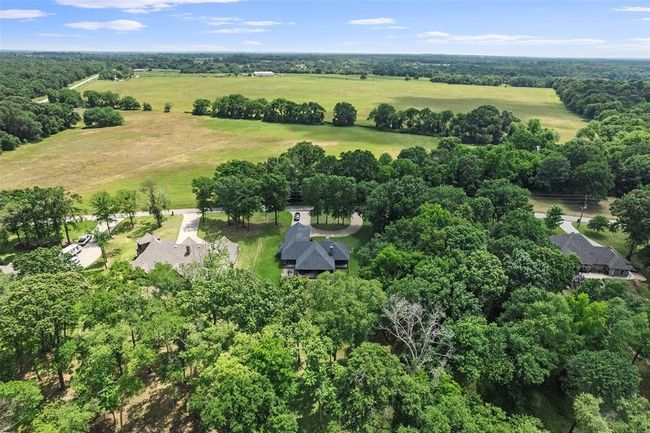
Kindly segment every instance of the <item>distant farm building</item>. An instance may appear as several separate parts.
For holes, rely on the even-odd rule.
[[[275,73],[271,71],[254,71],[253,74],[253,76],[258,77],[271,77],[275,76]]]

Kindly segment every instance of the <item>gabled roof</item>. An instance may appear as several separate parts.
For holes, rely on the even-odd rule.
[[[579,233],[570,233],[570,234],[550,236],[551,242],[557,246],[565,253],[575,253],[580,259],[582,265],[594,265],[607,266],[611,269],[621,269],[631,271],[635,270],[633,266],[618,253],[610,247],[593,245],[585,236]]]
[[[175,268],[183,264],[190,263],[203,260],[208,252],[216,248],[224,249],[228,253],[230,262],[233,263],[236,259],[238,246],[224,237],[213,244],[198,242],[189,237],[185,238],[180,244],[170,240],[165,240],[161,241],[153,236],[147,239],[149,242],[140,243],[148,237],[146,235],[138,241],[139,245],[148,243],[148,245],[136,259],[132,263],[132,267],[136,268],[140,268],[148,272],[154,268],[157,263],[169,264]]]
[[[334,258],[328,254],[320,244],[316,242],[311,242],[309,246],[297,260],[296,259],[295,269],[301,271],[320,271],[335,270],[335,265]]]
[[[155,236],[151,233],[146,233],[146,234],[136,241],[137,245],[142,245],[150,243],[152,241],[160,240],[160,238],[156,236]]]
[[[280,256],[281,260],[297,260],[310,246],[310,227],[304,225],[300,223],[296,223],[288,229],[283,242],[280,247]]]
[[[332,252],[332,256],[335,261],[340,261],[349,260],[350,256],[349,252],[349,248],[347,244],[340,243],[334,242],[329,239],[326,239],[320,242],[321,245],[324,249],[329,255],[330,248]]]

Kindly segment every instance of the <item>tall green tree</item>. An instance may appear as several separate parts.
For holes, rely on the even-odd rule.
[[[111,230],[110,226],[115,220],[115,215],[117,212],[116,200],[106,191],[101,191],[94,194],[91,198],[91,205],[93,209],[93,215],[99,223],[104,223],[110,236]]]
[[[261,187],[260,191],[264,207],[267,212],[271,211],[274,213],[275,223],[277,226],[279,212],[284,211],[288,203],[290,196],[290,185],[286,177],[278,173],[266,173],[261,180]]]
[[[634,190],[618,199],[613,202],[611,206],[611,212],[616,218],[618,223],[629,238],[629,247],[627,256],[628,260],[635,252],[638,246],[642,246],[650,240],[650,206],[650,187],[645,187],[647,188]]]
[[[145,208],[155,219],[158,227],[162,227],[163,217],[163,211],[169,209],[170,203],[165,192],[160,189],[155,182],[149,180],[142,183],[139,190],[145,195]]]

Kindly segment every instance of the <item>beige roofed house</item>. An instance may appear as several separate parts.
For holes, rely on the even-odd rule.
[[[132,263],[132,267],[142,269],[146,272],[151,271],[157,263],[169,264],[176,269],[182,265],[202,261],[210,251],[214,251],[223,250],[228,256],[228,261],[233,267],[237,259],[238,245],[228,240],[225,236],[213,243],[198,242],[193,239],[188,237],[179,243],[169,240],[161,240],[157,237],[148,233],[137,241],[137,257]]]

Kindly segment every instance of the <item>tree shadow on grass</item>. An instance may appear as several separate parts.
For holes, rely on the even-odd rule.
[[[272,236],[280,233],[283,230],[281,225],[276,226],[272,215],[269,215],[267,220],[252,222],[244,227],[240,224],[232,223],[230,225],[224,220],[207,217],[201,223],[202,236],[206,241],[213,242],[224,236],[234,242],[247,241],[262,236]]]
[[[199,432],[199,420],[187,410],[187,390],[180,389],[168,384],[153,381],[138,395],[134,397],[124,410],[124,423],[121,432],[129,433],[188,432]],[[119,429],[119,420],[117,428],[113,423],[111,415],[108,414],[96,422],[92,431],[103,433],[112,432]]]

